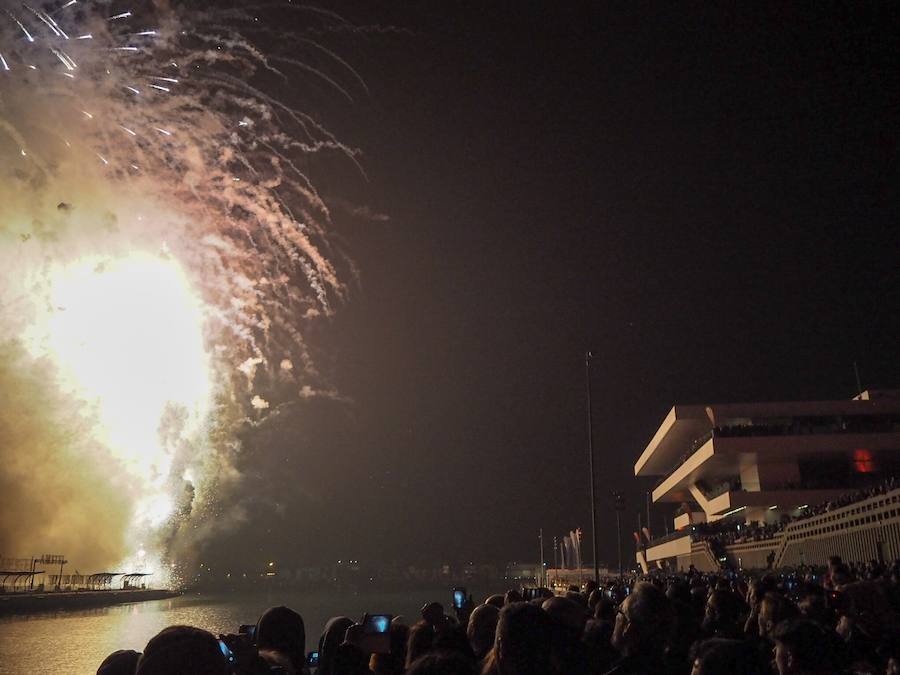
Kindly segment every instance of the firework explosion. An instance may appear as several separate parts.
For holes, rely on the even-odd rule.
[[[29,555],[55,548],[84,565],[165,566],[202,533],[227,519],[224,493],[234,480],[235,430],[246,418],[266,414],[267,388],[277,383],[307,394],[320,383],[302,336],[304,323],[329,313],[345,292],[328,239],[330,213],[307,174],[314,158],[328,154],[356,162],[355,154],[310,115],[266,94],[257,81],[288,82],[284,69],[323,81],[349,97],[339,79],[359,79],[353,70],[314,36],[346,28],[341,18],[318,9],[276,6],[202,11],[162,3],[127,8],[108,1],[62,0],[56,3],[0,1],[0,392],[0,458],[3,462],[0,553]],[[280,36],[296,50],[307,50],[340,74],[297,56],[268,55],[246,36],[262,36],[266,11],[287,11],[311,33]]]

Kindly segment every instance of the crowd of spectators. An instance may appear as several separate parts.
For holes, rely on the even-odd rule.
[[[900,487],[900,480],[894,475],[877,484],[866,489],[862,489],[847,493],[841,496],[801,510],[801,514],[794,519],[801,520],[832,511],[854,503],[885,494]]]
[[[869,488],[852,492],[816,505],[809,505],[802,508],[795,517],[784,513],[777,522],[767,523],[722,520],[711,523],[699,523],[693,526],[692,535],[696,541],[709,541],[721,546],[743,543],[770,540],[780,533],[791,523],[800,521],[884,494],[900,487],[900,480],[893,476]]]
[[[142,652],[116,651],[101,664],[97,675],[254,675],[266,673],[337,675],[898,675],[900,671],[900,562],[851,566],[834,557],[826,570],[805,569],[788,575],[699,574],[694,570],[672,576],[610,579],[555,593],[545,589],[518,589],[487,597],[477,607],[470,597],[449,615],[438,602],[423,606],[420,619],[409,627],[396,619],[369,632],[370,616],[356,622],[346,617],[333,617],[323,628],[313,655],[308,653],[305,626],[300,613],[286,607],[273,607],[240,633],[216,636],[198,627],[170,626],[152,638]]]
[[[858,416],[836,416],[796,417],[787,422],[764,424],[760,423],[719,425],[713,428],[712,436],[727,437],[775,436],[788,435],[889,432],[900,429],[900,419],[891,415],[878,417],[867,415]]]
[[[734,544],[769,540],[784,529],[786,523],[778,522],[769,524],[753,522],[749,523],[718,521],[714,523],[701,523],[694,526],[693,537],[695,541],[715,541],[721,545],[730,545]]]

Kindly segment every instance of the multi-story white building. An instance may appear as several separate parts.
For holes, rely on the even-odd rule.
[[[634,466],[635,476],[660,476],[652,495],[653,502],[680,504],[673,534],[651,542],[637,554],[642,567],[667,564],[685,569],[690,563],[704,570],[723,562],[742,567],[766,567],[800,562],[821,563],[845,544],[857,547],[847,551],[850,559],[900,558],[900,489],[878,497],[890,507],[862,524],[862,530],[878,530],[865,535],[866,546],[858,546],[848,539],[850,531],[835,521],[813,536],[848,540],[831,542],[832,551],[826,546],[806,546],[810,520],[837,513],[838,505],[847,503],[849,494],[874,487],[900,475],[900,391],[871,391],[849,400],[675,406],[671,409]],[[714,533],[729,530],[725,542]]]

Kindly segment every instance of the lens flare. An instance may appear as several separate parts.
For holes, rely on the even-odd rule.
[[[21,544],[78,550],[87,564],[170,568],[190,552],[197,538],[240,516],[240,505],[229,502],[229,487],[238,482],[236,430],[248,420],[258,420],[287,399],[326,390],[303,337],[307,323],[331,314],[346,292],[339,269],[345,261],[330,239],[332,213],[310,179],[315,166],[333,157],[359,168],[356,150],[340,142],[313,114],[266,92],[300,74],[352,99],[342,76],[365,88],[356,72],[323,43],[323,36],[347,30],[349,23],[329,12],[286,4],[237,9],[197,9],[194,2],[177,5],[160,0],[125,9],[110,2],[0,2],[0,346],[16,356],[1,374],[21,395],[15,401],[24,415],[54,427],[50,435],[0,419],[1,448],[8,471],[4,478],[26,510],[60,506],[53,522],[28,522],[0,511],[0,553],[14,553]],[[128,518],[105,518],[96,496],[107,489],[127,497]],[[275,41],[269,25],[305,26],[309,32],[286,31]],[[42,384],[56,392],[48,404],[31,375],[40,370]],[[20,456],[23,448],[37,458],[41,471],[31,471]],[[265,51],[256,42],[290,46],[291,52]],[[88,508],[96,527],[83,527]],[[65,472],[72,461],[85,472]]]

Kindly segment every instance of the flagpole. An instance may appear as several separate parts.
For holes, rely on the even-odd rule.
[[[546,587],[545,576],[544,553],[543,536],[543,531],[541,527],[539,531],[540,553],[540,572],[538,582],[539,587]]]

